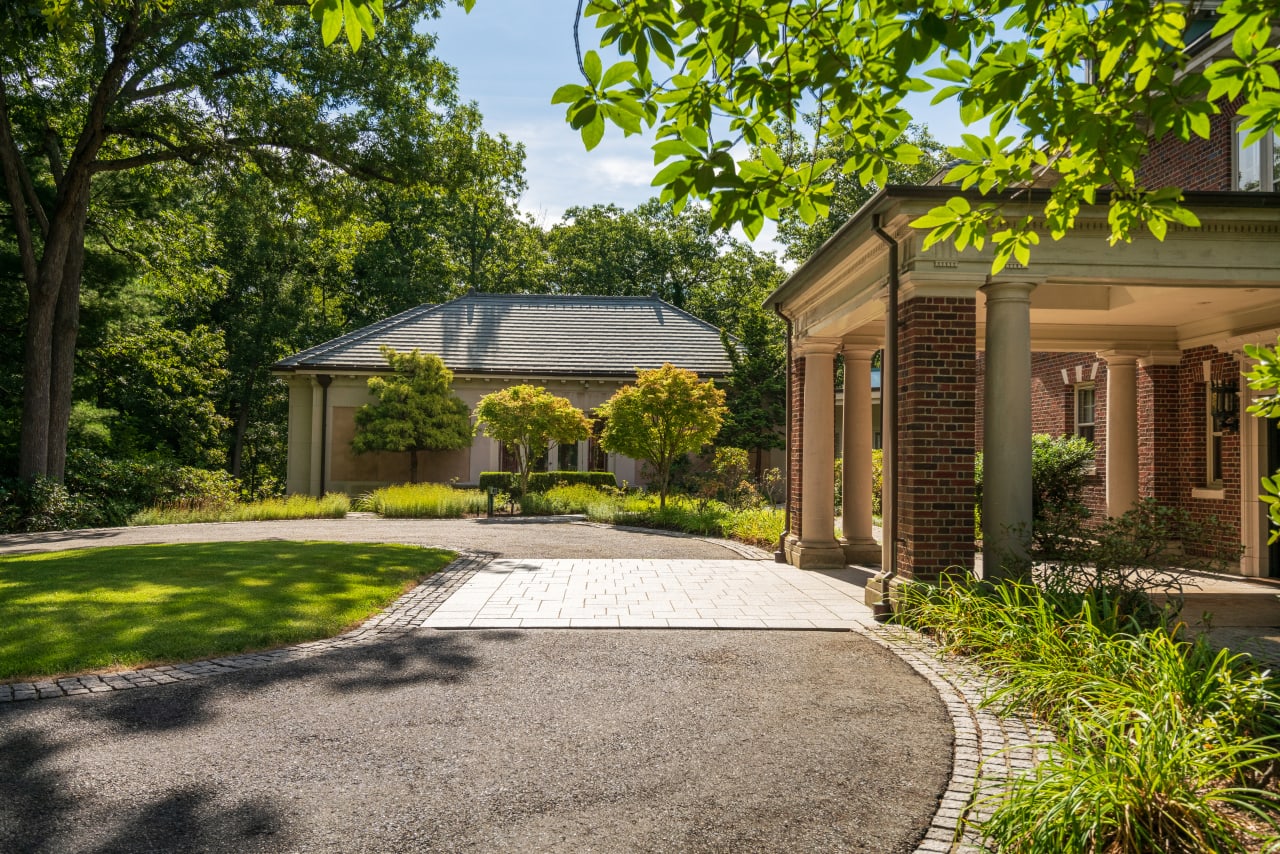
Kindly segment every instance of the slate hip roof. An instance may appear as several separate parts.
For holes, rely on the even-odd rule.
[[[280,360],[271,367],[274,372],[386,371],[387,364],[379,349],[383,344],[403,353],[414,349],[438,355],[457,374],[477,374],[632,377],[637,369],[659,368],[665,361],[710,377],[726,376],[732,371],[717,328],[655,297],[631,297],[470,294],[449,302],[420,306]]]

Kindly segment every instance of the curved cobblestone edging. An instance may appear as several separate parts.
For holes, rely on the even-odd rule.
[[[188,680],[226,672],[248,669],[315,656],[336,649],[362,645],[409,632],[421,625],[425,618],[495,556],[489,552],[459,552],[454,560],[355,629],[334,637],[294,645],[274,650],[230,656],[172,665],[164,665],[114,673],[81,675],[45,681],[0,685],[0,703],[115,691]]]
[[[951,779],[927,833],[916,850],[916,854],[975,854],[988,850],[974,828],[992,813],[987,799],[999,794],[1008,779],[1029,771],[1044,756],[1040,746],[1056,741],[1052,733],[1033,721],[1019,716],[1001,717],[981,707],[990,680],[973,664],[956,658],[940,659],[938,649],[922,636],[906,628],[877,625],[860,629],[866,636],[897,655],[934,686],[946,706],[953,723],[955,742]]]

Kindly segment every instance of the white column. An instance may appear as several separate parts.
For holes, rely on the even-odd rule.
[[[1117,517],[1128,511],[1139,498],[1139,464],[1138,457],[1136,365],[1138,354],[1115,351],[1105,351],[1098,354],[1107,364],[1106,415],[1106,502],[1108,516]]]
[[[844,538],[842,543],[847,562],[856,564],[877,563],[881,560],[880,546],[872,537],[872,482],[871,361],[876,348],[846,345],[843,350],[844,368],[842,522]]]
[[[840,341],[810,340],[802,345],[801,352],[805,360],[805,375],[803,405],[801,516],[801,538],[795,549],[795,564],[802,568],[844,566],[844,552],[834,535],[834,360]]]
[[[1022,282],[997,282],[982,287],[986,300],[983,469],[984,473],[982,514],[984,578],[1017,578],[1029,568],[1026,562],[1032,529],[1032,464],[1030,298],[1035,285]]]

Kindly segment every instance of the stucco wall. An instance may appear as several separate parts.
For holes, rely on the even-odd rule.
[[[323,464],[318,453],[321,432],[320,411],[325,394],[312,376],[290,376],[288,493],[313,494],[319,490],[321,464],[324,470],[324,490],[356,495],[386,485],[406,482],[409,477],[409,453],[376,452],[357,456],[349,450],[354,431],[354,413],[357,407],[374,401],[367,388],[367,376],[335,375],[328,389]],[[587,412],[608,400],[625,382],[618,380],[559,380],[455,376],[454,390],[472,411],[484,395],[521,382],[533,382],[572,402],[578,408]],[[419,453],[418,481],[476,484],[482,471],[500,470],[499,443],[478,434],[470,448],[458,452]],[[610,453],[607,466],[621,482],[637,485],[645,484],[640,464],[629,458]],[[586,441],[577,448],[580,467],[588,464]]]

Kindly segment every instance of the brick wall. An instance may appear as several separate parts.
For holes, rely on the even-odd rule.
[[[949,566],[974,566],[973,505],[975,382],[975,299],[947,297],[925,297],[909,300],[901,306],[899,336],[899,516],[898,568],[906,577],[935,578]]]
[[[792,360],[790,375],[790,408],[789,485],[790,508],[789,523],[789,537],[799,540],[801,529],[803,426],[805,370],[805,359],[797,354]]]
[[[1154,187],[1170,185],[1178,186],[1185,190],[1224,191],[1232,189],[1232,123],[1241,100],[1231,101],[1223,99],[1217,102],[1220,113],[1210,118],[1210,135],[1207,140],[1196,137],[1186,143],[1169,136],[1153,143],[1138,172],[1139,179],[1145,186]]]
[[[1219,353],[1211,346],[1185,351],[1177,369],[1178,409],[1175,429],[1178,449],[1174,455],[1176,475],[1175,486],[1178,505],[1183,507],[1199,522],[1214,517],[1226,523],[1227,533],[1222,539],[1222,545],[1231,546],[1240,543],[1240,515],[1241,485],[1239,432],[1224,433],[1222,443],[1222,498],[1192,498],[1192,488],[1207,486],[1207,425],[1205,415],[1205,385],[1203,377],[1203,362],[1210,361],[1215,376],[1220,378],[1239,374],[1240,368],[1233,355]],[[1203,548],[1197,549],[1196,544],[1184,542],[1184,547],[1191,553],[1204,552]]]
[[[1182,403],[1179,390],[1179,366],[1139,365],[1137,372],[1139,467],[1139,495],[1144,498],[1153,498],[1166,506],[1176,506],[1179,500],[1179,457],[1181,444],[1178,428]]]

